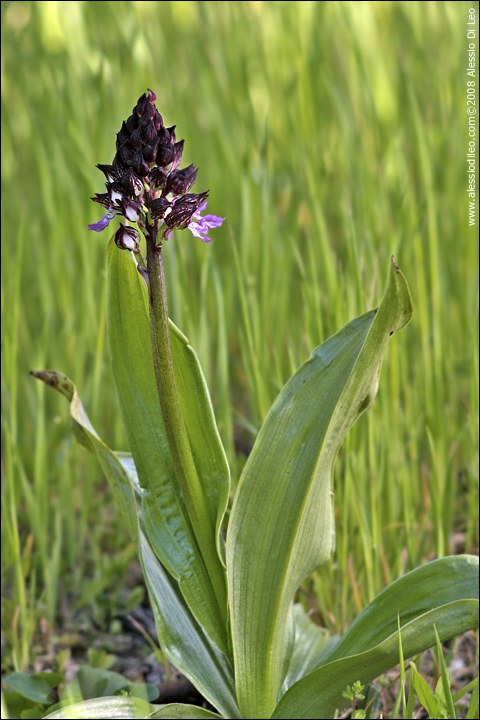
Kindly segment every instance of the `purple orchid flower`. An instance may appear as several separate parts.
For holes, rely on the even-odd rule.
[[[209,231],[221,226],[225,219],[214,215],[201,215],[207,206],[208,191],[201,193],[191,193],[197,174],[197,168],[192,164],[183,169],[178,169],[181,162],[184,140],[177,142],[175,134],[175,126],[165,127],[163,120],[155,105],[156,95],[150,90],[140,97],[130,117],[123,123],[116,140],[116,154],[111,165],[101,164],[97,166],[106,177],[106,193],[96,193],[92,199],[108,210],[101,220],[88,226],[89,230],[101,233],[116,215],[124,217],[130,223],[137,223],[144,236],[150,235],[167,240],[174,229],[189,229],[193,236],[210,243]],[[125,224],[116,235],[116,242],[119,247],[138,253],[138,231],[133,231]]]
[[[199,238],[205,242],[210,242],[211,238],[207,234],[209,230],[218,227],[220,227],[225,219],[214,215],[206,215],[202,217],[200,214],[206,207],[209,201],[205,201],[192,216],[192,219],[188,227],[193,236]]]

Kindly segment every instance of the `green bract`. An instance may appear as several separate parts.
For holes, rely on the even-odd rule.
[[[140,560],[154,611],[160,643],[166,655],[195,685],[224,718],[329,718],[349,702],[341,694],[348,684],[368,682],[399,662],[399,624],[404,657],[409,657],[435,644],[435,631],[442,641],[478,625],[478,559],[470,556],[446,557],[423,566],[394,581],[364,610],[341,639],[329,638],[326,632],[311,623],[300,606],[292,603],[297,588],[310,573],[330,559],[335,545],[332,475],[336,454],[348,430],[376,396],[383,356],[392,335],[410,322],[412,307],[408,285],[394,262],[380,307],[355,319],[314,350],[281,391],[266,418],[241,477],[228,524],[226,547],[220,530],[229,494],[229,470],[216,426],[208,391],[195,353],[182,333],[170,323],[171,348],[179,401],[205,511],[201,535],[190,519],[199,517],[178,480],[158,396],[151,348],[148,289],[130,256],[111,243],[108,252],[108,334],[118,397],[132,454],[113,451],[104,444],[91,426],[72,381],[59,373],[48,371],[34,373],[69,399],[75,437],[85,447],[96,454],[119,505]],[[179,705],[156,706],[129,698],[103,698],[53,712],[48,717],[110,717],[206,718],[218,716],[203,709]]]

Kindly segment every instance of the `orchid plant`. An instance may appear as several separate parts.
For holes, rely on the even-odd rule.
[[[436,632],[442,641],[478,625],[478,559],[470,556],[447,557],[424,565],[393,582],[365,608],[342,638],[329,637],[325,630],[312,623],[300,604],[293,604],[295,592],[308,575],[331,559],[335,544],[332,474],[336,454],[348,430],[373,401],[378,388],[382,360],[391,337],[408,323],[412,314],[411,296],[404,276],[392,258],[386,291],[379,307],[356,318],[315,349],[282,389],[266,418],[240,478],[224,538],[225,513],[229,499],[229,470],[202,370],[187,337],[169,320],[162,255],[174,230],[189,229],[194,237],[208,242],[210,232],[225,219],[204,213],[209,192],[191,193],[198,172],[193,165],[179,170],[184,141],[176,141],[175,127],[165,127],[151,90],[141,96],[117,135],[115,156],[111,165],[98,165],[106,180],[106,191],[92,198],[107,210],[103,218],[88,228],[99,233],[118,217],[122,219],[107,250],[108,293],[107,327],[115,384],[131,452],[113,452],[100,438],[89,421],[73,383],[59,372],[41,371],[32,373],[62,393],[69,400],[73,431],[78,442],[97,457],[114,494],[142,566],[155,617],[160,643],[167,657],[197,688],[218,712],[176,704],[157,706],[133,697],[103,698],[53,710],[47,717],[128,718],[329,718],[349,703],[346,687],[368,682],[398,663],[401,651],[407,658],[435,644]]]

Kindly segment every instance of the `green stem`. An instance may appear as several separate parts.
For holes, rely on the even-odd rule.
[[[225,574],[216,549],[215,526],[211,521],[200,480],[197,473],[184,422],[176,385],[170,341],[167,299],[162,254],[162,245],[156,245],[156,233],[155,228],[150,227],[150,235],[147,239],[147,272],[149,283],[149,297],[150,325],[155,375],[160,405],[170,451],[191,524],[214,591],[225,628],[227,627],[227,603]]]

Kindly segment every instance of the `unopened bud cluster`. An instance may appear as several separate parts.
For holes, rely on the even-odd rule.
[[[98,164],[98,168],[104,173],[106,180],[106,193],[97,193],[92,199],[109,210],[99,222],[89,226],[89,230],[102,231],[117,214],[138,225],[145,234],[164,226],[162,237],[166,240],[173,229],[189,228],[193,235],[209,242],[208,229],[220,226],[224,219],[211,215],[201,216],[207,204],[208,191],[203,193],[190,193],[198,174],[194,164],[180,170],[184,140],[176,141],[175,126],[168,128],[164,126],[162,117],[155,106],[156,95],[151,90],[141,96],[128,119],[124,121],[116,139],[116,154],[111,165]],[[139,253],[140,232],[128,225],[121,224],[115,236],[115,242],[121,248]]]

